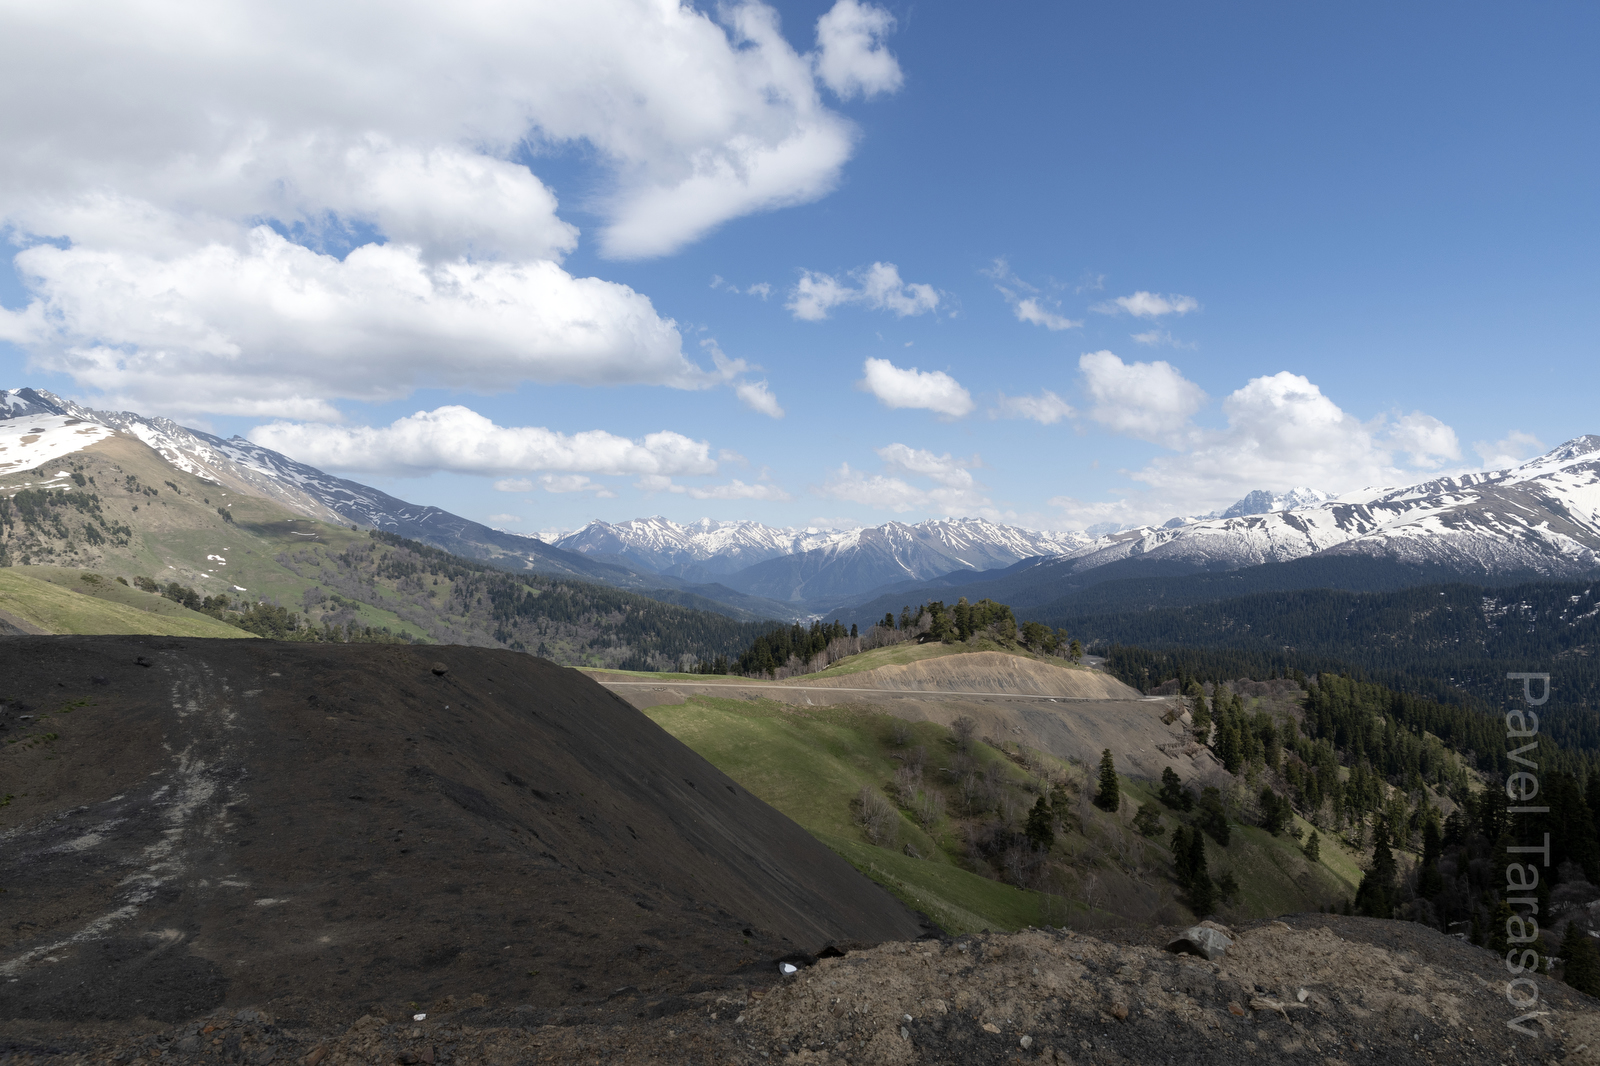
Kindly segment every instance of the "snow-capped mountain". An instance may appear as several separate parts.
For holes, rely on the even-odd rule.
[[[329,474],[237,436],[227,439],[184,427],[166,418],[90,409],[40,389],[0,390],[0,420],[15,425],[51,418],[66,426],[90,426],[130,435],[145,443],[176,468],[235,490],[267,497],[302,515],[322,521],[386,530],[469,557],[505,561],[545,573],[573,576],[634,588],[647,583],[647,575],[595,562],[552,547],[536,539],[495,530],[435,507],[411,504],[374,488]]]
[[[1196,569],[1229,569],[1320,555],[1358,555],[1450,570],[1467,577],[1522,573],[1560,577],[1587,574],[1600,567],[1600,436],[1583,436],[1514,468],[1438,479],[1399,489],[1365,490],[1295,508],[1198,521],[1173,528],[1142,527],[1102,537],[1083,549],[1062,555],[1071,572],[1079,574],[1121,561],[1181,563]],[[1253,493],[1229,512],[1261,494]]]
[[[708,519],[685,525],[655,517],[614,524],[595,522],[554,542],[563,549],[645,566],[660,572],[704,580],[716,579],[745,593],[786,602],[824,601],[896,582],[925,580],[959,570],[985,570],[1008,566],[1025,558],[1058,555],[1090,544],[1087,534],[1036,531],[974,519],[931,520],[913,525],[893,521],[881,526],[839,530],[773,528],[753,522],[718,522]]]
[[[1331,501],[1334,497],[1318,490],[1306,487],[1295,487],[1284,493],[1275,494],[1265,490],[1254,490],[1219,514],[1209,517],[1230,518],[1315,507]]]
[[[831,542],[839,531],[779,528],[752,521],[718,521],[706,518],[685,525],[656,516],[612,524],[597,520],[552,542],[562,549],[596,557],[616,558],[660,573],[726,575],[771,558],[801,552]]]

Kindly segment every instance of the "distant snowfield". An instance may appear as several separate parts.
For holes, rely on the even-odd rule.
[[[0,476],[44,465],[113,435],[111,428],[68,416],[46,415],[0,420]],[[48,471],[46,479],[57,472]]]

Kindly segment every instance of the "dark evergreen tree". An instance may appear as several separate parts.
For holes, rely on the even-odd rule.
[[[1222,847],[1228,847],[1231,837],[1231,829],[1220,791],[1215,786],[1209,786],[1203,789],[1199,805],[1198,824]]]
[[[1116,812],[1120,806],[1120,789],[1117,778],[1112,752],[1108,749],[1104,749],[1100,760],[1099,785],[1096,801],[1101,808],[1109,812]]]
[[[1316,863],[1320,862],[1320,840],[1318,832],[1313,829],[1310,834],[1303,849],[1304,856],[1311,862]]]
[[[1183,786],[1182,780],[1171,767],[1165,767],[1162,773],[1162,782],[1158,797],[1164,805],[1174,810],[1191,811],[1194,805],[1193,794]]]
[[[1355,908],[1361,915],[1378,918],[1392,918],[1396,892],[1397,865],[1389,843],[1389,833],[1386,820],[1380,819],[1374,835],[1374,852],[1372,864],[1361,880],[1355,899]]]
[[[1024,833],[1037,850],[1049,851],[1055,841],[1053,826],[1053,812],[1044,795],[1040,795],[1026,818]]]
[[[1418,876],[1418,895],[1430,900],[1436,899],[1444,889],[1444,881],[1439,868],[1439,861],[1443,853],[1442,839],[1437,822],[1431,819],[1425,824],[1423,832],[1424,844],[1423,855]]]
[[[1562,964],[1562,979],[1571,987],[1588,995],[1600,997],[1600,953],[1596,949],[1593,939],[1582,929],[1579,921],[1573,920],[1568,923],[1560,948]]]

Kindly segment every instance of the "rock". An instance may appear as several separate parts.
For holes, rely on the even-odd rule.
[[[1243,1017],[1246,1013],[1243,1007],[1235,1001],[1228,1004],[1228,1009],[1230,1013],[1236,1016]]]
[[[1175,953],[1186,953],[1201,956],[1211,961],[1223,956],[1232,943],[1232,938],[1217,928],[1210,927],[1213,923],[1207,923],[1186,929],[1174,940],[1167,945],[1166,950]]]
[[[986,1032],[993,1034],[1000,1034],[1000,1029],[994,1023],[984,1023],[981,1028]]]
[[[433,662],[431,670],[434,675],[442,677],[448,673],[448,668],[443,662]]]
[[[315,1048],[304,1058],[304,1066],[317,1066],[326,1056],[328,1052],[328,1048],[324,1045]]]
[[[914,859],[922,858],[919,852],[911,843],[907,842],[904,846],[903,853],[907,856]]]
[[[1129,1012],[1127,1007],[1121,1003],[1114,1003],[1110,1009],[1112,1016],[1118,1020],[1123,1021],[1127,1019]]]
[[[420,1056],[414,1052],[410,1051],[401,1051],[396,1056],[395,1061],[402,1066],[415,1066],[420,1060]]]
[[[1033,1038],[1029,1035],[1023,1035],[1019,1041],[1019,1045],[1022,1049],[1027,1050],[1031,1048],[1033,1043]]]

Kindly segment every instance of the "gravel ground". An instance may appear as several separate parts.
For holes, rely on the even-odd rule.
[[[1600,1060],[1600,1004],[1547,978],[1538,978],[1541,1016],[1529,1023],[1535,1035],[1515,1033],[1506,1023],[1519,1015],[1504,999],[1504,966],[1490,953],[1414,924],[1320,915],[1296,915],[1238,930],[1233,947],[1218,961],[1169,953],[1153,945],[1176,930],[1144,931],[1122,943],[1054,930],[893,943],[817,961],[786,978],[774,971],[731,980],[728,988],[657,998],[624,988],[607,1000],[553,1011],[492,1004],[481,998],[432,1004],[421,1021],[398,1009],[340,1022],[332,1005],[287,1001],[138,1035],[100,1030],[12,1040],[0,1063],[131,1062],[295,1064],[302,1066],[405,1063],[709,1063],[878,1064],[1036,1062],[1223,1066],[1251,1060],[1316,1064],[1592,1063]]]

